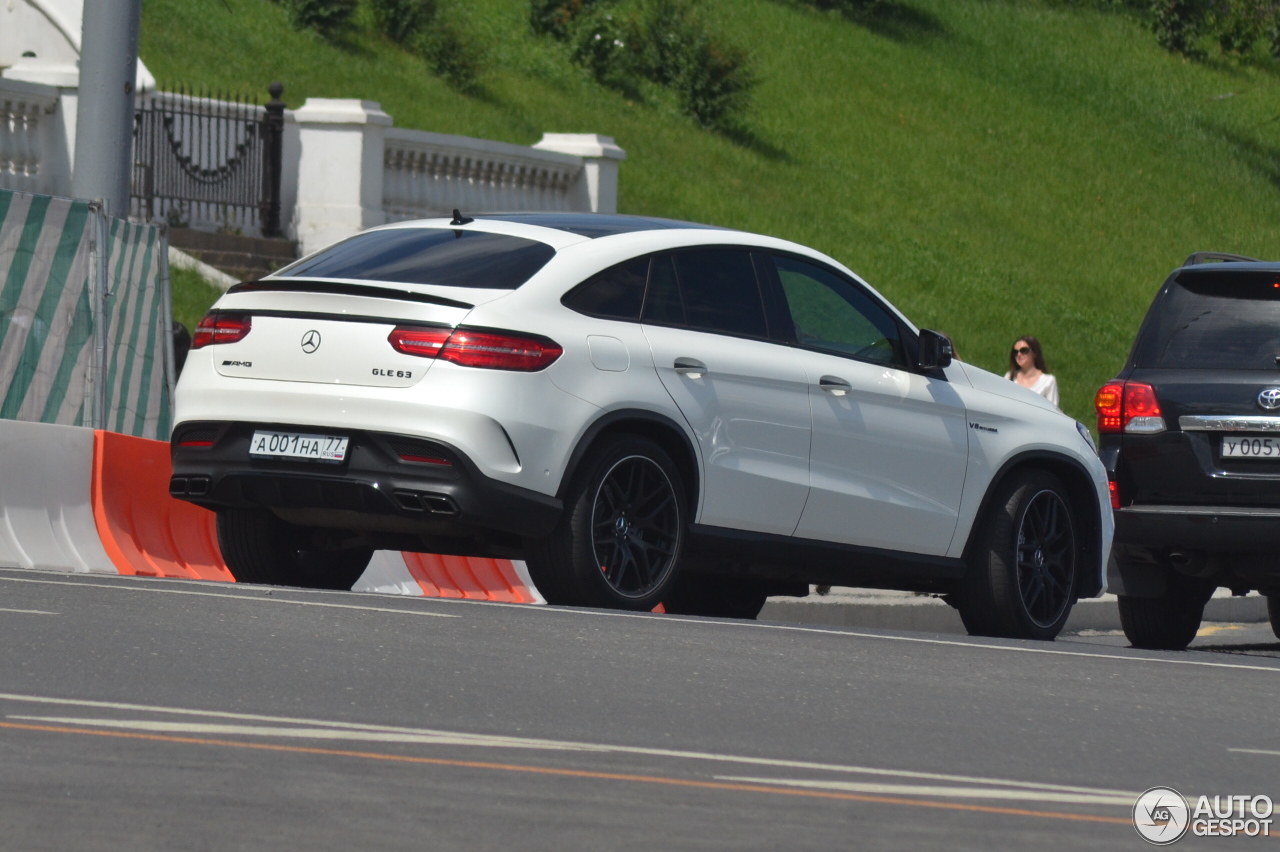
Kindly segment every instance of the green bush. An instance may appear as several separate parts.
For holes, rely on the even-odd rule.
[[[311,29],[330,41],[351,29],[352,21],[359,0],[276,0],[282,4],[289,14],[292,25],[298,30]]]
[[[619,3],[597,0],[592,8],[577,4],[577,0],[553,4],[535,0],[534,10],[549,16],[558,9],[570,44],[571,59],[592,74],[602,84],[630,92],[638,91],[641,78],[674,92],[680,109],[706,127],[729,127],[738,121],[750,102],[750,92],[756,82],[745,50],[723,43],[697,14],[694,0],[648,0],[632,3]],[[553,17],[542,17],[544,24]]]
[[[560,40],[569,39],[576,21],[591,11],[593,7],[609,2],[609,0],[530,0],[530,26],[537,35],[551,35]]]
[[[722,44],[715,39],[705,35],[697,39],[687,57],[681,74],[674,84],[680,98],[682,109],[705,127],[725,127],[733,124],[748,107],[750,100],[750,92],[757,81],[749,68],[747,54],[739,48]]]
[[[1154,0],[1151,6],[1152,27],[1160,44],[1171,51],[1193,58],[1205,58],[1204,44],[1215,42],[1223,54],[1240,56],[1252,53],[1261,43],[1273,57],[1280,57],[1280,7],[1272,0]]]
[[[699,41],[705,37],[705,29],[694,16],[690,4],[681,0],[650,0],[643,12],[644,66],[647,77],[660,85],[674,86],[684,74],[689,60]]]
[[[571,31],[571,58],[577,64],[587,69],[599,82],[618,88],[634,88],[634,76],[643,73],[640,57],[642,47],[641,36],[633,19],[616,15],[601,7],[576,19]]]
[[[436,15],[436,0],[370,0],[375,22],[382,33],[395,42],[402,44],[411,44],[430,24]]]
[[[413,47],[430,63],[433,72],[454,87],[462,91],[474,90],[483,60],[483,52],[468,32],[464,24],[464,11],[453,4],[442,5],[433,10],[433,15],[414,41]]]

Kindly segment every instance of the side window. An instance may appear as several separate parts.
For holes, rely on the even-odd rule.
[[[640,318],[649,266],[649,258],[645,257],[631,260],[596,274],[574,288],[562,298],[562,304],[574,311],[594,317],[634,321]]]
[[[663,325],[684,326],[686,322],[684,309],[672,259],[669,255],[655,257],[652,264],[649,285],[644,304],[643,321]]]
[[[795,327],[796,340],[802,346],[885,364],[906,365],[906,360],[899,327],[891,314],[850,281],[818,265],[790,257],[774,256],[773,260]]]
[[[709,249],[671,253],[670,258],[676,274],[685,314],[685,325],[692,329],[763,338],[768,336],[768,325],[750,252],[733,249]]]

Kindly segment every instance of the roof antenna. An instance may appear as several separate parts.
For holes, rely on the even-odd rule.
[[[455,208],[453,211],[453,219],[449,224],[452,226],[459,226],[469,224],[473,222],[474,218],[463,216],[459,210]]]

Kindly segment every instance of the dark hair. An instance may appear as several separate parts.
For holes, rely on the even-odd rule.
[[[1015,341],[1015,348],[1017,341],[1023,341],[1031,348],[1036,368],[1045,373],[1049,372],[1047,368],[1040,343],[1036,337],[1029,335],[1019,336]],[[1011,380],[1019,371],[1015,350],[1011,349],[1009,360],[1009,371]]]

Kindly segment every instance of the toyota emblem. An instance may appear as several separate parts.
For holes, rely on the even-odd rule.
[[[1269,388],[1260,392],[1258,396],[1258,403],[1261,408],[1268,410],[1274,410],[1280,407],[1280,388]]]
[[[301,347],[304,353],[310,354],[315,352],[320,347],[321,341],[321,336],[319,332],[315,330],[310,330],[303,335],[301,342]],[[1280,399],[1280,390],[1276,390],[1277,399]]]

